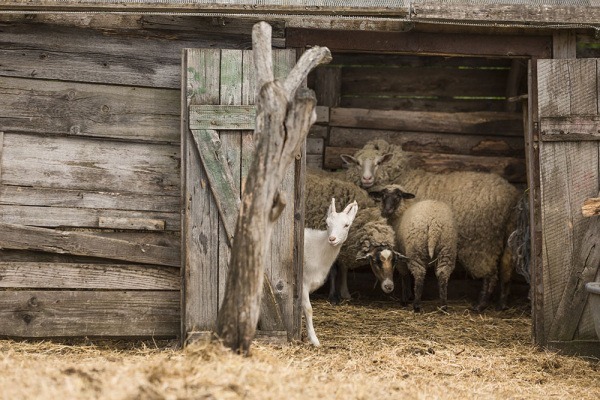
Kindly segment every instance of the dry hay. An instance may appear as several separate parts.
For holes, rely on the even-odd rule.
[[[435,303],[424,303],[424,308],[432,311],[419,315],[386,301],[362,300],[335,307],[320,299],[314,301],[315,327],[324,347],[314,348],[304,342],[285,346],[255,344],[250,358],[235,355],[216,344],[197,344],[179,351],[166,342],[129,343],[86,341],[73,345],[45,342],[0,341],[0,397],[4,399],[258,399],[278,398],[363,399],[391,398],[396,399],[431,399],[508,398],[517,399],[558,398],[597,399],[600,395],[600,364],[598,360],[563,356],[534,349],[530,343],[531,322],[528,315],[517,308],[502,312],[491,311],[482,315],[472,314],[465,302],[451,302],[448,315],[433,311]]]

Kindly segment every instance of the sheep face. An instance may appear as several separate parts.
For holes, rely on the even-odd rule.
[[[342,160],[347,164],[353,165],[359,170],[360,182],[360,186],[366,189],[371,187],[375,184],[377,171],[381,165],[391,160],[393,157],[393,153],[382,154],[378,151],[373,149],[361,149],[353,156],[345,154],[341,155]]]
[[[342,245],[347,238],[349,229],[358,211],[358,203],[355,201],[347,205],[345,209],[340,213],[336,212],[335,204],[335,200],[333,197],[327,213],[326,225],[327,223],[328,243],[333,247]]]
[[[415,195],[404,191],[399,185],[391,185],[377,191],[369,192],[373,195],[381,199],[381,208],[382,214],[385,218],[389,218],[402,206],[404,201],[406,200],[415,198]]]
[[[381,281],[381,289],[386,293],[391,293],[394,289],[393,277],[395,260],[395,253],[391,250],[387,248],[375,248],[368,253],[367,255],[372,271],[380,283]]]

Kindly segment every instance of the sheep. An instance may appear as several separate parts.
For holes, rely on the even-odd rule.
[[[452,172],[444,174],[438,174],[411,167],[407,156],[399,146],[391,145],[383,140],[374,140],[369,142],[353,156],[343,155],[342,158],[346,163],[355,164],[357,168],[350,168],[346,174],[348,179],[368,189],[374,185],[400,184],[419,198],[438,200],[447,203],[453,211],[459,235],[458,244],[458,260],[475,279],[483,279],[482,289],[474,310],[481,311],[486,308],[498,280],[498,264],[502,260],[500,267],[503,276],[507,276],[504,271],[513,269],[509,257],[503,256],[506,247],[504,241],[509,224],[512,224],[512,215],[519,196],[517,189],[500,176],[491,173],[471,172]],[[500,289],[508,292],[508,282]]]
[[[358,210],[358,205],[355,201],[347,205],[341,213],[336,213],[335,201],[333,197],[326,216],[327,230],[304,229],[304,258],[302,298],[302,305],[307,327],[308,338],[313,345],[321,346],[314,330],[309,294],[323,285],[331,266],[337,257],[343,244],[348,236],[349,229],[352,224]]]
[[[354,269],[368,264],[379,282],[382,290],[386,293],[391,293],[394,289],[393,277],[394,265],[398,260],[404,258],[401,254],[395,251],[395,236],[393,230],[387,223],[374,199],[365,191],[353,183],[337,179],[331,175],[322,172],[314,173],[309,172],[306,176],[305,195],[305,226],[316,229],[324,229],[324,219],[318,210],[323,209],[328,198],[335,197],[344,204],[353,200],[357,201],[360,210],[357,215],[354,224],[357,228],[350,231],[346,244],[342,249],[336,263],[340,270],[340,293],[342,298],[351,299],[347,284],[347,269]],[[406,288],[402,292],[404,301],[408,296]],[[330,301],[333,295],[333,287],[330,293]]]
[[[448,205],[442,202],[434,200],[414,200],[415,196],[405,191],[402,186],[395,184],[375,190],[381,197],[382,215],[387,218],[394,229],[399,247],[408,258],[408,268],[415,279],[413,308],[416,313],[421,311],[421,299],[426,272],[428,265],[435,263],[435,273],[438,280],[439,294],[442,303],[441,310],[447,311],[447,287],[450,276],[454,269],[457,255],[457,245],[458,235],[452,211]]]

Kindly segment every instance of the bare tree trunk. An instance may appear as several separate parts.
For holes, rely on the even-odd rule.
[[[319,64],[330,62],[331,56],[327,48],[314,47],[305,52],[283,83],[273,80],[271,48],[271,26],[263,21],[253,26],[253,49],[258,85],[255,138],[257,142],[255,155],[246,182],[232,246],[232,251],[224,298],[217,322],[217,333],[225,345],[236,351],[248,354],[258,324],[265,262],[274,224],[286,205],[286,200],[278,190],[286,171],[298,152],[316,118],[315,110],[316,100],[313,91],[306,89],[297,90],[310,71]]]

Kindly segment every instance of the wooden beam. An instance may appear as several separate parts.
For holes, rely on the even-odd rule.
[[[100,217],[98,222],[99,228],[125,229],[138,230],[165,230],[165,226],[166,224],[164,220],[156,219],[123,217],[119,218],[109,217]]]
[[[492,135],[499,134],[505,136],[517,136],[522,137],[522,115],[518,113],[492,112],[476,112],[454,113],[418,111],[360,109],[344,108],[331,108],[330,113],[330,126],[358,128],[389,129],[400,131],[423,132],[442,132],[479,135]]]
[[[117,212],[130,211],[145,211],[175,213],[179,214],[180,200],[180,195],[163,195],[158,193],[150,194],[143,194],[112,192],[90,191],[75,189],[50,188],[23,186],[0,186],[0,204],[4,205],[27,206],[54,207],[85,209],[95,209],[96,214],[101,214],[110,210]]]
[[[75,227],[80,228],[132,229],[149,230],[166,230],[178,232],[181,226],[180,221],[180,214],[175,212],[165,213],[159,213],[143,211],[85,208],[49,206],[28,206],[3,204],[0,208],[0,223],[4,223],[51,228]]]
[[[128,264],[107,264],[36,262],[0,262],[0,288],[12,289],[16,288],[45,289],[78,289],[131,290],[168,290],[179,291],[181,278],[179,269],[175,268]]]
[[[512,136],[464,135],[457,133],[418,132],[374,129],[332,127],[329,139],[329,145],[333,147],[342,147],[361,148],[369,141],[375,138],[383,139],[392,144],[400,145],[404,151],[417,152],[433,152],[449,154],[460,154],[478,156],[494,156],[515,157],[524,156],[524,145],[522,137]],[[313,140],[324,140],[308,138],[307,145]],[[312,150],[313,154],[318,152]]]
[[[535,57],[546,58],[551,57],[552,41],[550,37],[540,36],[498,36],[475,34],[456,34],[448,33],[441,35],[434,33],[412,32],[355,32],[324,30],[313,30],[291,28],[287,30],[286,39],[287,46],[302,48],[315,45],[326,46],[333,51],[397,52],[425,55],[454,55],[469,56],[518,57]]]
[[[599,216],[600,214],[600,197],[598,198],[589,198],[585,200],[583,205],[582,206],[582,214],[584,217],[588,217]]]
[[[190,105],[190,118],[189,116],[190,129],[195,130],[205,129],[212,130],[254,130],[256,115],[255,105]]]
[[[0,223],[0,248],[38,251],[63,254],[79,255],[127,261],[139,263],[152,264],[180,267],[179,253],[168,247],[134,243],[126,240],[101,237],[95,235],[72,231],[68,232],[42,228],[38,228],[12,224]]]
[[[0,318],[3,322],[0,326],[0,335],[16,338],[65,337],[91,337],[106,336],[129,337],[175,337],[179,334],[180,311],[179,291],[39,291],[19,290],[19,291],[0,291]]]
[[[490,4],[474,3],[467,1],[458,1],[450,3],[442,3],[438,0],[421,0],[411,4],[412,20],[416,22],[435,22],[440,21],[447,22],[472,22],[496,24],[503,23],[509,24],[516,23],[522,24],[527,23],[552,24],[584,24],[597,25],[600,20],[600,6],[590,6],[534,4]]]
[[[576,140],[580,141],[585,140],[596,141],[600,140],[600,118],[593,116],[575,116],[563,117],[541,118],[540,124],[541,140],[546,141],[567,141]]]
[[[335,6],[324,2],[318,6],[308,7],[301,3],[286,2],[285,6],[275,1],[261,1],[249,6],[244,2],[237,2],[221,1],[196,3],[171,1],[167,2],[158,0],[149,2],[110,0],[100,2],[91,0],[79,0],[66,3],[62,0],[6,0],[0,6],[0,11],[39,11],[102,12],[107,13],[111,12],[142,13],[146,12],[177,13],[223,13],[248,14],[255,19],[257,13],[273,14],[346,15],[377,16],[385,14],[401,17],[406,16],[408,9],[401,3],[396,7],[370,5],[366,0],[362,6]]]

